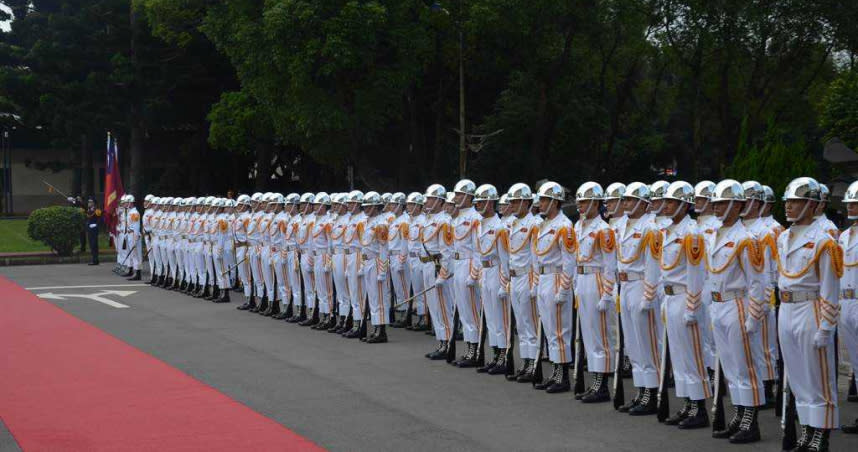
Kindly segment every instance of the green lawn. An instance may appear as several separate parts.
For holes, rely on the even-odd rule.
[[[27,234],[27,220],[23,219],[0,219],[0,253],[11,252],[35,252],[42,251],[46,252],[50,251],[47,245],[31,240]],[[99,237],[99,249],[103,250],[107,249],[107,235],[103,232]]]

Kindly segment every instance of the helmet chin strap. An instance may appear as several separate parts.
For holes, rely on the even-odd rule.
[[[749,199],[748,198],[747,203],[747,204],[744,210],[740,213],[740,217],[743,218],[750,214],[752,203],[753,205],[753,200]]]
[[[786,217],[786,220],[793,223],[798,221],[802,218],[803,218],[807,211],[808,207],[810,204],[810,202],[806,202],[802,210],[798,216],[796,217]]]
[[[664,205],[664,201],[662,198],[662,202],[658,210],[652,211],[653,215],[658,216],[662,216],[661,213],[663,211]]]
[[[708,198],[704,198],[705,200],[705,202],[703,206],[699,209],[696,208],[696,205],[694,209],[697,214],[701,214],[706,211],[710,203],[710,199]]]
[[[683,211],[683,207],[684,207],[688,208],[681,202],[671,217],[671,219],[676,219],[679,214]],[[664,203],[663,201],[662,206],[659,210],[660,211],[663,209]]]
[[[612,217],[613,217],[621,213],[621,207],[622,199],[618,200],[616,206],[613,211],[607,213]]]
[[[735,200],[730,200],[723,214],[718,216],[718,220],[723,222],[729,214],[732,208],[734,201]]]

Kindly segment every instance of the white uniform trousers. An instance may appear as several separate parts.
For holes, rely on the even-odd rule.
[[[625,352],[631,361],[634,386],[640,388],[658,388],[660,375],[660,346],[659,325],[661,321],[657,301],[653,301],[651,309],[642,309],[644,282],[639,280],[621,282],[620,297],[620,303]]]
[[[568,363],[572,361],[574,345],[572,335],[572,325],[573,301],[571,296],[558,305],[555,301],[555,295],[560,289],[560,273],[549,273],[540,275],[538,283],[538,310],[544,334],[547,340],[548,345],[549,359],[554,363]]]
[[[333,310],[334,297],[332,275],[330,271],[326,272],[324,266],[324,256],[320,254],[314,257],[314,272],[316,292],[319,302],[319,312],[323,314],[330,314]]]
[[[285,260],[287,276],[289,283],[289,289],[291,290],[292,302],[293,306],[300,306],[302,302],[302,290],[301,285],[300,262],[298,251],[293,249],[287,253],[286,262]]]
[[[202,285],[206,285],[205,274],[205,261],[203,249],[204,243],[200,241],[196,241],[194,245],[194,265],[198,284]]]
[[[499,288],[499,267],[496,265],[488,268],[484,267],[481,272],[480,289],[487,329],[487,342],[492,347],[507,348],[508,340],[508,336],[510,332],[509,317],[509,299],[501,301],[498,296]]]
[[[417,257],[408,257],[406,262],[407,270],[410,280],[410,286],[413,294],[416,294],[424,290],[426,286],[425,286],[423,274],[423,265]],[[417,315],[425,315],[427,311],[427,295],[425,294],[416,298],[413,301],[412,305]],[[432,271],[434,276],[434,268]]]
[[[479,327],[481,303],[480,294],[480,289],[476,283],[469,287],[466,282],[471,278],[470,274],[472,263],[471,259],[461,259],[457,260],[453,260],[453,275],[451,279],[447,284],[451,284],[454,300],[456,304],[463,329],[464,342],[477,343],[479,340]]]
[[[140,271],[143,261],[143,242],[142,238],[137,238],[136,243],[132,243],[130,246],[134,249],[129,251],[131,254],[129,261],[131,262],[130,266],[136,271]]]
[[[301,253],[300,262],[300,266],[301,274],[304,285],[304,299],[302,305],[305,305],[309,308],[314,308],[316,297],[314,272],[315,260],[315,256],[312,256],[312,251]]]
[[[348,265],[348,255],[342,252],[337,251],[332,257],[333,263],[333,280],[335,291],[338,310],[338,315],[344,316],[348,314],[350,307],[349,289],[345,272]]]
[[[261,247],[254,245],[250,245],[249,252],[249,259],[251,271],[252,285],[255,295],[260,298],[264,295],[264,278],[262,274],[262,269],[260,263],[260,257]]]
[[[272,254],[272,265],[275,279],[277,283],[276,300],[279,300],[284,308],[288,305],[289,295],[289,282],[287,278],[287,268],[288,254],[283,250],[278,250],[277,252]]]
[[[235,254],[235,250],[231,241],[227,241],[229,242],[224,246],[223,255],[223,260],[224,270],[231,269],[226,276],[228,284],[228,288],[235,285],[236,277],[236,271],[234,267],[236,263]]]
[[[686,293],[680,293],[673,295],[665,295],[662,308],[665,316],[670,356],[675,384],[676,397],[686,397],[692,400],[701,400],[711,397],[712,392],[706,367],[703,335],[708,333],[710,323],[705,313],[705,309],[701,306],[697,323],[688,326],[683,318],[686,311]]]
[[[858,300],[854,299],[840,301],[841,311],[841,315],[838,328],[841,340],[846,351],[854,373],[858,370]]]
[[[352,316],[354,321],[361,321],[363,317],[366,297],[366,291],[364,285],[364,279],[361,273],[361,268],[362,264],[360,251],[356,251],[347,256],[346,280],[349,287],[349,294]]]
[[[779,337],[788,383],[795,397],[797,412],[800,424],[818,428],[830,429],[839,427],[839,415],[833,340],[827,347],[820,349],[814,346],[813,337],[818,328],[819,300],[795,303],[783,303],[780,308],[778,320]]]
[[[592,372],[610,373],[614,372],[615,364],[614,337],[613,332],[616,321],[616,302],[609,303],[608,310],[603,312],[598,310],[598,303],[601,297],[601,276],[598,272],[589,274],[577,275],[575,290],[578,301],[578,313],[581,329],[581,336],[587,356],[588,370]]]
[[[391,262],[390,269],[391,282],[393,287],[393,292],[395,296],[395,300],[397,304],[407,299],[410,295],[409,286],[410,288],[410,276],[407,262],[407,256],[403,256],[392,254],[389,257]],[[407,303],[395,308],[402,313],[407,310]],[[395,259],[396,265],[393,264]]]
[[[263,245],[260,254],[260,262],[263,286],[265,291],[264,293],[269,300],[274,300],[276,295],[275,290],[275,285],[274,272],[272,264],[272,252],[270,247]]]
[[[367,289],[367,296],[369,303],[371,321],[372,325],[384,325],[388,324],[389,317],[388,312],[391,293],[388,277],[383,281],[378,281],[378,270],[375,257],[371,257],[367,260],[364,260],[364,285]]]
[[[742,298],[721,302],[711,302],[710,311],[713,335],[724,374],[726,378],[731,400],[734,405],[753,407],[764,405],[766,401],[764,393],[763,379],[764,371],[763,354],[760,329],[752,334],[745,333],[745,320],[749,317],[748,302]]]
[[[205,267],[206,280],[208,285],[213,285],[217,283],[217,279],[214,268],[213,250],[211,242],[205,242],[203,249],[203,255]]]
[[[531,298],[531,276],[528,274],[511,277],[510,284],[510,296],[512,307],[515,313],[516,327],[519,343],[519,356],[523,359],[535,359],[537,355],[539,346],[536,327],[539,318],[536,298]]]
[[[127,265],[126,257],[130,248],[128,244],[124,243],[125,237],[125,233],[118,232],[115,237],[114,244],[117,249],[117,263],[123,265]]]
[[[429,291],[425,295],[436,338],[439,341],[451,339],[454,332],[454,305],[451,288],[452,284],[452,280],[447,280],[447,282],[441,286]],[[424,288],[435,285],[437,279],[434,262],[430,261],[425,263],[420,262],[421,272],[423,276]]]
[[[219,288],[225,290],[229,289],[228,275],[224,272],[227,268],[224,265],[223,249],[212,249],[212,257],[214,276],[216,282]]]
[[[252,281],[251,276],[252,274],[250,253],[251,255],[251,248],[245,245],[237,247],[236,252],[236,257],[239,263],[241,262],[238,267],[238,274],[243,286],[244,295],[249,298],[252,294]]]
[[[764,381],[769,381],[776,380],[779,378],[777,367],[778,347],[776,321],[776,315],[774,309],[770,308],[765,313],[760,324],[760,338],[762,346],[763,373],[762,377]]]
[[[151,276],[157,274],[156,271],[159,267],[159,253],[157,252],[158,246],[158,240],[152,235],[147,241],[148,264]]]

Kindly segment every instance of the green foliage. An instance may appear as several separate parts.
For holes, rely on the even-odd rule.
[[[28,218],[27,233],[30,238],[44,243],[60,256],[69,256],[80,242],[80,235],[83,230],[85,218],[84,212],[78,208],[59,206],[55,206],[34,210]]]
[[[725,176],[740,181],[755,180],[771,187],[775,193],[776,197],[783,193],[786,186],[792,179],[803,176],[818,177],[818,166],[809,151],[809,147],[801,138],[790,141],[784,130],[776,125],[770,119],[765,135],[757,142],[753,143],[748,141],[747,134],[747,121],[743,122],[741,140],[736,157],[730,166],[725,169]],[[783,210],[781,205],[777,205],[775,209],[775,215],[782,218]]]
[[[837,137],[852,149],[858,148],[858,72],[852,71],[843,74],[831,83],[827,95],[822,99],[821,106],[820,126],[825,129],[825,140]]]

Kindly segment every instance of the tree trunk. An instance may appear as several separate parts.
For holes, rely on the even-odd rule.
[[[266,191],[270,184],[271,172],[271,160],[273,149],[273,144],[268,141],[259,141],[256,146],[256,182],[255,187],[257,191]]]
[[[81,189],[81,194],[83,198],[93,195],[95,191],[93,183],[93,153],[91,147],[90,149],[89,137],[87,133],[83,133],[81,136],[81,152],[82,166]]]
[[[144,189],[144,178],[145,164],[144,160],[145,148],[144,126],[141,112],[138,105],[132,105],[130,117],[130,158],[129,183],[125,188],[127,192],[135,195],[135,197],[140,198]]]

